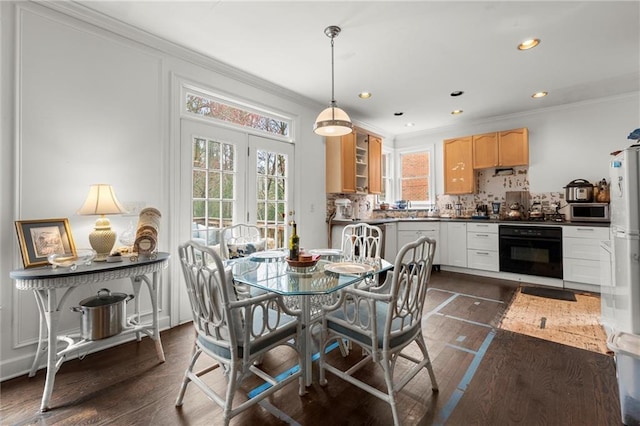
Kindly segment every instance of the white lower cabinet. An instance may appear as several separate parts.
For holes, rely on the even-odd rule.
[[[447,252],[446,261],[443,261],[443,264],[467,268],[467,223],[463,222],[451,222],[447,223],[442,223],[441,226],[447,226],[447,245],[442,249],[446,248]]]
[[[436,248],[433,265],[440,265],[440,254],[439,245],[440,223],[436,222],[410,221],[402,221],[398,223],[397,240],[397,245],[399,249],[408,243],[416,240],[422,236],[426,236],[436,241]]]
[[[494,223],[477,223],[473,222],[467,224],[467,267],[470,268],[497,272],[499,269],[499,250],[498,225]]]
[[[383,258],[389,262],[393,264],[398,251],[397,238],[397,223],[385,223],[387,224],[376,225],[383,228],[383,248],[384,246]]]
[[[601,285],[600,247],[602,241],[609,240],[609,228],[603,227],[581,226],[563,226],[563,280],[566,281],[586,284]]]

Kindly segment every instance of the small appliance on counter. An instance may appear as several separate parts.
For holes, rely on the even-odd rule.
[[[501,203],[499,202],[492,202],[491,205],[491,209],[492,211],[490,215],[490,219],[497,220],[501,219],[500,212],[501,214]]]
[[[610,222],[609,203],[570,203],[567,207],[567,219],[571,222]]]
[[[593,195],[594,187],[592,183],[585,179],[575,179],[568,184],[564,187],[565,191],[565,198],[568,203],[589,203],[593,202]]]
[[[351,200],[343,198],[337,198],[334,202],[336,208],[336,212],[335,216],[333,220],[352,220],[352,215],[353,213],[351,204]]]

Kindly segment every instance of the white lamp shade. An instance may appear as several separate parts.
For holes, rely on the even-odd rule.
[[[314,132],[321,136],[342,136],[351,133],[353,129],[353,125],[347,113],[340,108],[331,106],[321,112],[318,116],[314,125]]]
[[[105,184],[95,184],[90,186],[90,191],[83,206],[76,212],[81,215],[96,215],[121,214],[126,212],[119,202],[111,185]]]

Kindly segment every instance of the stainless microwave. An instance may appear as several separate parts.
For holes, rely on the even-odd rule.
[[[608,203],[569,203],[568,208],[568,220],[574,222],[610,222],[609,205]]]

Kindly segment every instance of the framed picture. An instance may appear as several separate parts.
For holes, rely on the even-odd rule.
[[[35,220],[15,221],[15,224],[24,266],[27,268],[49,264],[47,258],[50,254],[56,254],[71,253],[75,256],[76,250],[69,223],[67,218],[61,218],[59,219],[49,219]]]

